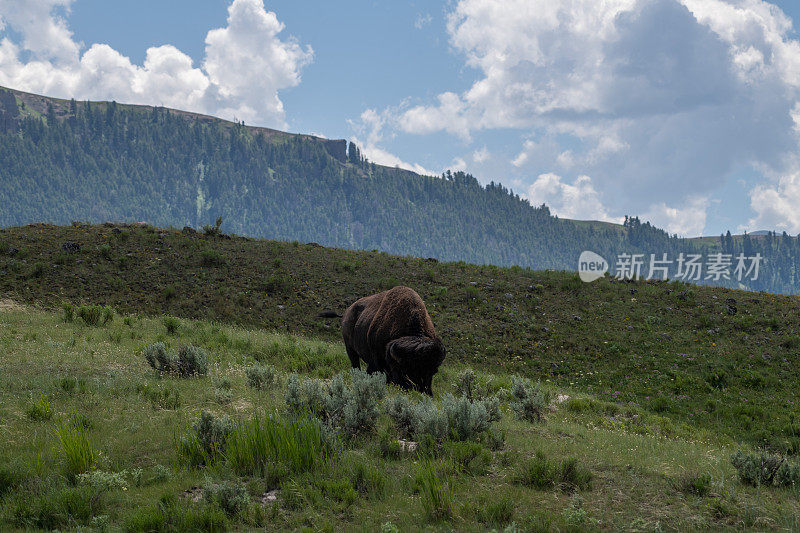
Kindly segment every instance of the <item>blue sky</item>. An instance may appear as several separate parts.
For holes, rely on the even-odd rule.
[[[792,19],[800,17],[798,2],[749,0],[613,0],[606,3],[547,0],[459,0],[415,2],[303,2],[247,0],[185,0],[125,2],[90,0],[0,0],[0,84],[44,94],[156,104],[200,111],[262,125],[357,141],[371,160],[436,173],[448,168],[468,170],[483,182],[500,181],[536,204],[546,202],[560,217],[617,220],[627,214],[638,215],[683,236],[768,228],[800,233],[800,166],[797,161],[800,81],[800,46]]]

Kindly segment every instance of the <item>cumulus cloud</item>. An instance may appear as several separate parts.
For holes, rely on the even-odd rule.
[[[535,181],[529,185],[522,196],[528,199],[532,205],[548,204],[552,213],[564,218],[607,221],[621,223],[622,218],[610,216],[606,208],[603,204],[600,196],[589,176],[581,175],[571,183],[565,182],[561,176],[552,173],[540,174]]]
[[[459,0],[448,17],[448,30],[452,46],[480,75],[465,92],[442,92],[434,102],[408,107],[397,114],[396,127],[404,132],[422,135],[444,130],[468,142],[479,131],[514,128],[523,132],[523,144],[509,163],[516,173],[548,171],[592,176],[592,187],[611,200],[609,206],[635,214],[648,212],[684,230],[677,218],[687,217],[695,222],[685,228],[698,228],[708,203],[696,199],[709,197],[736,169],[757,167],[779,176],[797,168],[798,137],[796,104],[800,87],[800,43],[792,38],[792,21],[775,5],[757,0]],[[692,197],[688,213],[667,206],[684,205]],[[789,188],[777,186],[769,189],[780,196]],[[650,208],[654,197],[664,202],[663,207]],[[765,209],[764,202],[753,200],[754,210]]]
[[[41,57],[61,63],[70,63],[76,61],[79,55],[79,45],[75,43],[64,19],[60,14],[69,10],[73,0],[36,0],[32,1],[6,0],[0,0],[0,32],[7,27],[13,28],[21,34],[22,38],[21,47]]]
[[[285,112],[278,91],[299,84],[301,69],[314,58],[311,47],[303,47],[291,38],[280,39],[284,26],[273,12],[266,11],[262,0],[233,0],[228,9],[227,26],[207,32],[205,44],[205,57],[201,66],[195,66],[189,56],[172,45],[148,48],[143,65],[138,65],[106,44],[94,43],[81,53],[82,46],[74,40],[61,13],[68,9],[72,0],[0,0],[0,31],[11,28],[21,37],[16,43],[7,35],[0,42],[0,84],[22,90],[61,97],[82,99],[117,100],[122,102],[161,105],[233,118],[275,127],[286,127]]]
[[[706,224],[707,211],[709,204],[708,197],[691,195],[678,207],[671,207],[662,202],[654,204],[644,213],[644,218],[657,226],[666,230],[671,234],[676,234],[682,237],[692,237],[701,235]]]
[[[378,164],[393,167],[398,167],[425,175],[436,175],[437,173],[427,169],[419,164],[406,162],[394,154],[381,147],[387,124],[392,118],[392,111],[379,112],[374,109],[366,109],[360,116],[358,120],[348,120],[349,124],[358,133],[350,139],[360,147],[364,156],[369,160]]]
[[[774,229],[786,231],[792,233],[797,233],[800,226],[800,211],[798,207],[800,203],[800,173],[793,173],[781,177],[776,184],[764,184],[756,186],[751,193],[751,205],[757,215],[749,220],[747,226],[741,229]]]
[[[479,164],[484,162],[488,160],[491,154],[485,145],[480,149],[473,151],[472,158],[474,162]]]

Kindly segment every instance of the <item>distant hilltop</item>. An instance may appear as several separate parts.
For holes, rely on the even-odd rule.
[[[626,217],[623,224],[563,219],[552,215],[547,205],[534,205],[499,183],[482,184],[469,173],[448,171],[439,176],[427,176],[370,162],[355,143],[250,126],[196,113],[151,106],[59,99],[0,88],[0,227],[39,223],[142,221],[161,227],[201,227],[221,218],[223,231],[245,236],[314,243],[349,249],[373,250],[420,257],[491,265],[577,271],[579,255],[588,250],[607,260],[611,274],[618,274],[618,256],[668,257],[673,263],[661,272],[672,279],[681,275],[676,261],[680,254],[759,254],[764,260],[757,279],[706,276],[706,269],[690,280],[697,283],[784,293],[800,293],[800,246],[796,237],[780,234],[680,238],[635,217]],[[651,273],[644,264],[637,276],[648,277]]]

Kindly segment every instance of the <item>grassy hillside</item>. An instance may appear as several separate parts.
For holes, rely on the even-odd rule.
[[[200,227],[222,217],[224,231],[255,237],[319,243],[325,245],[484,264],[574,270],[580,253],[590,249],[608,260],[611,270],[616,269],[620,253],[671,258],[670,277],[678,277],[678,254],[713,253],[764,257],[758,276],[700,277],[698,283],[792,294],[800,292],[800,238],[786,234],[726,241],[681,239],[634,217],[626,217],[623,225],[591,221],[574,221],[553,216],[546,205],[535,206],[499,183],[484,184],[468,173],[447,171],[440,176],[423,176],[406,170],[379,165],[365,159],[353,143],[277,131],[166,108],[54,99],[0,88],[0,226],[14,226],[33,222],[70,223],[74,221],[143,221],[160,226]],[[650,275],[648,260],[642,275]]]
[[[797,297],[667,283],[618,283],[609,278],[585,285],[573,274],[431,261],[418,258],[326,248],[311,244],[287,243],[161,230],[147,226],[33,226],[0,230],[0,293],[17,301],[59,309],[63,302],[105,304],[124,314],[170,315],[258,327],[335,342],[340,338],[338,321],[313,318],[322,309],[344,310],[355,299],[401,283],[412,287],[423,297],[448,350],[448,364],[464,364],[489,372],[513,372],[540,381],[659,414],[664,434],[674,435],[697,428],[790,454],[800,451],[800,413],[795,386],[800,379],[800,327]],[[76,243],[77,252],[64,251],[66,243]]]
[[[347,367],[341,343],[212,322],[116,315],[108,324],[93,327],[76,317],[66,323],[64,313],[37,310],[9,300],[1,300],[0,313],[0,529],[77,528],[167,531],[241,529],[351,531],[485,530],[536,531],[751,529],[796,530],[800,525],[797,489],[748,487],[740,482],[730,462],[731,453],[746,446],[722,435],[687,427],[678,435],[666,436],[664,418],[622,401],[609,402],[547,384],[542,390],[552,397],[543,421],[526,421],[514,415],[509,372],[492,364],[510,360],[495,353],[478,375],[474,396],[495,395],[500,399],[500,419],[474,438],[421,439],[415,452],[399,450],[397,425],[383,413],[374,426],[350,436],[340,431],[322,436],[305,463],[280,446],[253,470],[244,459],[269,446],[243,445],[241,438],[257,416],[289,421],[285,398],[292,372],[329,379]],[[230,416],[239,447],[227,444],[226,455],[194,467],[183,446],[202,410],[213,414],[217,423]],[[189,343],[207,350],[210,362],[207,376],[187,378],[158,373],[146,364],[142,351],[160,341],[173,349]],[[451,357],[435,380],[435,405],[444,404],[456,388],[463,365]],[[248,369],[256,365],[272,365],[276,379],[259,390],[249,385]],[[294,252],[309,261],[315,249],[300,247]],[[558,282],[568,278],[552,275],[535,281]],[[406,395],[392,389],[386,402]],[[495,283],[512,274],[496,270]],[[262,427],[250,435],[271,434]],[[444,325],[446,315],[439,313],[437,324]],[[551,288],[537,296],[543,302]]]

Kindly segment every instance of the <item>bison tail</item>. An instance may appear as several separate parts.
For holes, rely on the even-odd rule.
[[[314,317],[318,319],[337,318],[341,318],[343,316],[332,310],[324,310],[317,313],[318,314]]]

